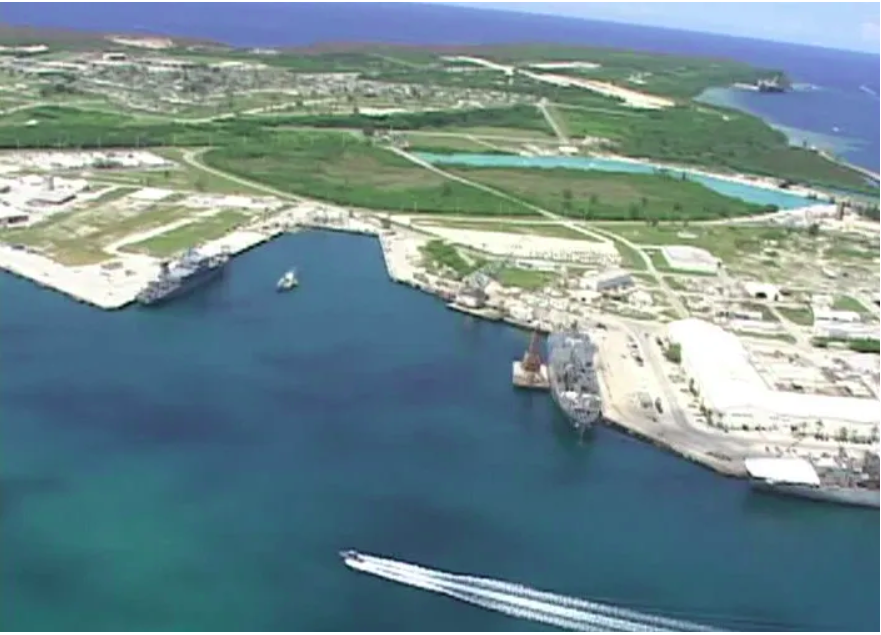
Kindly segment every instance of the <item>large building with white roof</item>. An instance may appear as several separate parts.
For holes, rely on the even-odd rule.
[[[767,385],[751,361],[748,353],[736,336],[711,323],[693,317],[668,324],[668,338],[680,346],[682,367],[715,424],[736,428],[744,426],[751,429],[759,427],[785,429],[795,426],[805,426],[810,434],[821,421],[824,434],[835,435],[842,428],[846,428],[852,437],[871,437],[876,435],[881,415],[881,405],[877,399],[822,395],[776,390]]]

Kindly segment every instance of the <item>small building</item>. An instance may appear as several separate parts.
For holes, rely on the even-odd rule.
[[[610,270],[585,279],[583,285],[583,287],[596,292],[619,290],[633,286],[633,280],[631,274],[625,270]]]
[[[814,324],[820,323],[849,324],[859,323],[862,321],[859,313],[852,311],[814,308]]]
[[[688,245],[671,245],[662,247],[661,250],[663,256],[671,268],[677,270],[711,274],[718,272],[720,261],[709,252],[704,249]]]
[[[749,296],[756,299],[761,299],[775,301],[779,301],[781,294],[779,288],[772,284],[749,281],[744,284],[744,289]]]
[[[16,208],[0,202],[0,227],[7,227],[18,224],[25,223],[29,220],[29,215],[26,213]]]
[[[461,291],[456,295],[455,303],[467,308],[482,308],[486,303],[486,294],[480,289],[472,289],[468,288]]]

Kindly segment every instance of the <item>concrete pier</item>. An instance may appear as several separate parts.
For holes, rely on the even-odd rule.
[[[512,382],[515,387],[522,388],[540,390],[549,390],[549,385],[548,371],[546,364],[541,364],[537,371],[526,368],[521,360],[515,360],[512,364]]]

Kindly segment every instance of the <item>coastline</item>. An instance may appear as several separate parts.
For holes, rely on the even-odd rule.
[[[695,102],[713,106],[732,109],[761,119],[764,123],[785,135],[789,143],[800,146],[805,142],[810,143],[822,157],[838,165],[857,172],[877,183],[879,179],[879,172],[856,163],[841,156],[848,146],[846,137],[831,135],[823,131],[794,127],[774,118],[731,97],[740,93],[755,93],[759,91],[736,85],[709,87],[693,99]],[[826,142],[812,143],[811,138],[824,140]],[[789,93],[799,93],[790,89]]]

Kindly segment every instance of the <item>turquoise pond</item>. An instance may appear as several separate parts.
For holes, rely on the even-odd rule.
[[[483,167],[542,168],[546,169],[559,168],[613,172],[650,174],[662,166],[605,158],[586,157],[540,156],[526,157],[515,155],[464,153],[439,154],[420,152],[415,152],[416,156],[433,164],[444,164]],[[684,174],[686,178],[700,183],[721,194],[759,205],[774,205],[782,209],[794,209],[816,203],[811,199],[783,191],[745,184],[701,174],[687,170],[668,170],[669,173],[679,176]]]

